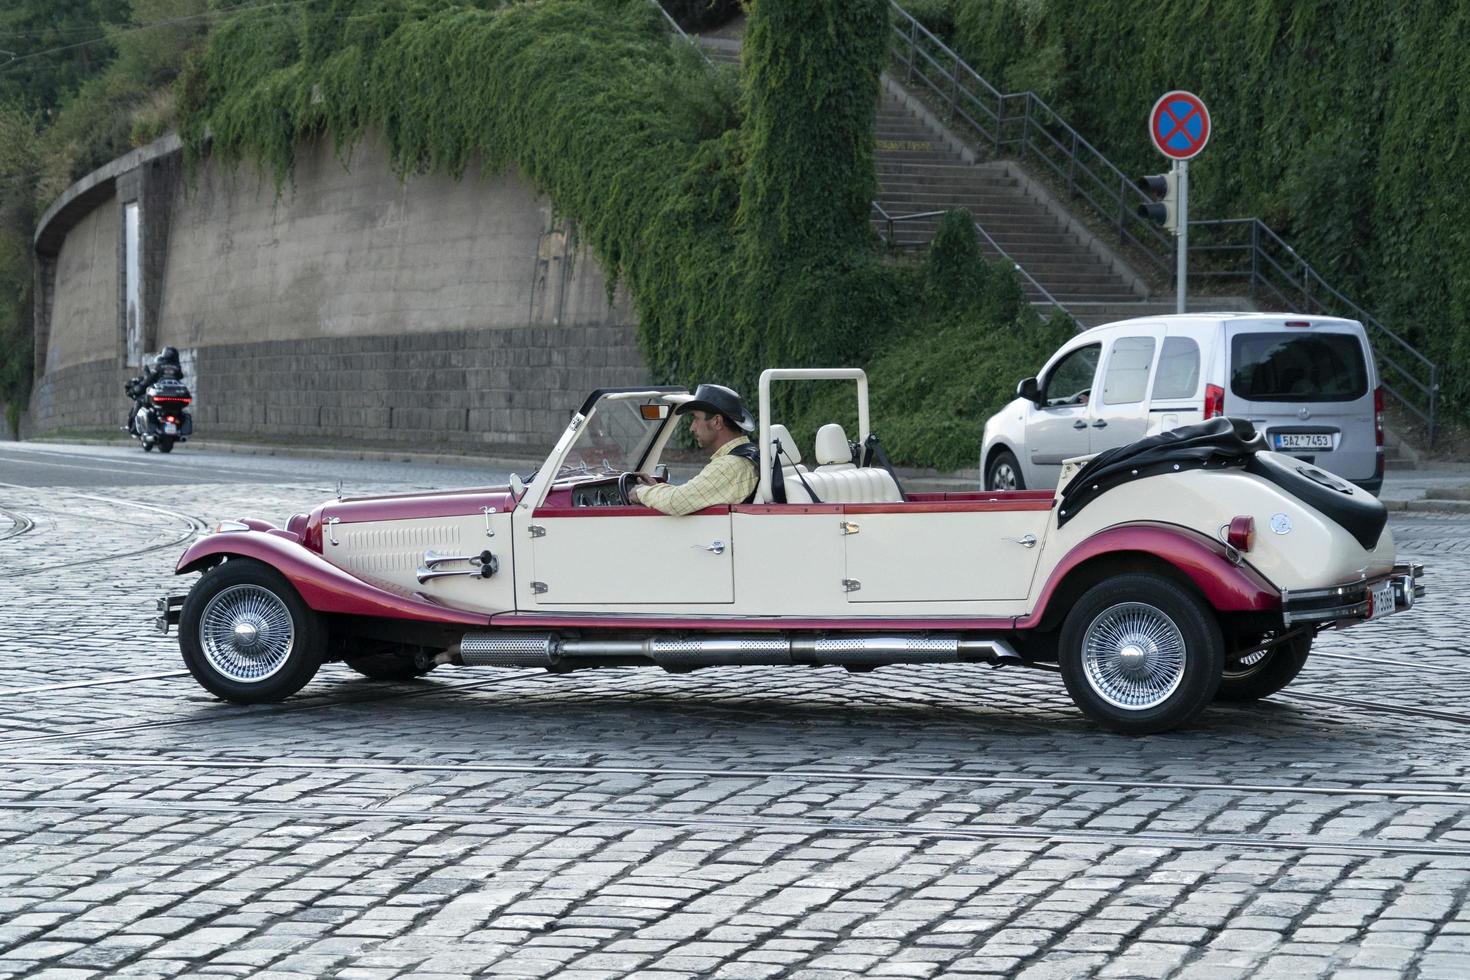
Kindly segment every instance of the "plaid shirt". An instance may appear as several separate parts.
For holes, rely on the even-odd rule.
[[[661,484],[640,487],[637,492],[638,502],[666,514],[680,516],[690,514],[710,506],[740,504],[748,498],[758,483],[757,468],[744,458],[728,455],[736,447],[748,444],[749,440],[742,436],[726,442],[714,452],[710,461],[696,476],[680,486]]]

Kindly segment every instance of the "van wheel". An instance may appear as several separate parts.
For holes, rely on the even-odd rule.
[[[1305,664],[1314,639],[1310,633],[1304,633],[1263,651],[1259,651],[1225,667],[1216,700],[1238,702],[1257,700],[1278,692],[1291,684]]]
[[[986,489],[1004,491],[1026,489],[1016,457],[1008,449],[997,453],[987,468],[986,477]]]
[[[289,582],[279,572],[264,563],[244,558],[232,558],[206,572],[189,593],[180,612],[179,641],[184,662],[199,684],[222,699],[247,704],[282,701],[312,680],[322,661],[327,634],[318,614],[307,606]]]
[[[1059,659],[1065,685],[1074,702],[1088,717],[1107,728],[1125,734],[1151,734],[1175,728],[1192,720],[1212,701],[1219,686],[1223,665],[1223,638],[1213,610],[1191,592],[1168,579],[1146,572],[1111,577],[1086,592],[1064,620],[1059,643]]]

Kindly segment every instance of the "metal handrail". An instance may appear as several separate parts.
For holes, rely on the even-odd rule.
[[[1425,423],[1430,447],[1436,435],[1441,368],[1390,328],[1324,280],[1286,241],[1257,218],[1191,221],[1192,253],[1202,256],[1194,274],[1200,278],[1245,279],[1252,298],[1264,292],[1267,305],[1309,313],[1346,316],[1361,322],[1369,333],[1383,386],[1405,409]],[[1211,241],[1209,233],[1220,230],[1235,231],[1237,240],[1249,235],[1249,241]]]
[[[1048,303],[1064,314],[1071,315],[1070,311],[1021,265],[1009,255],[983,227],[978,221],[972,221],[975,230],[995,252],[1029,283],[1042,297]],[[886,244],[895,245],[894,225],[905,221],[926,219],[943,216],[949,212],[942,210],[937,210],[899,215],[891,215],[875,200],[871,205],[879,214],[887,229],[887,234],[879,233],[880,237]]]
[[[889,52],[894,71],[909,86],[936,99],[950,124],[998,157],[1008,153],[1019,163],[1041,167],[1089,210],[1162,273],[1172,273],[1176,240],[1137,214],[1137,206],[1149,200],[1140,188],[1033,92],[1001,93],[894,0],[889,0],[892,13]],[[1313,314],[1343,310],[1368,328],[1381,369],[1385,390],[1427,425],[1429,446],[1433,445],[1437,424],[1440,368],[1417,349],[1330,285],[1272,230],[1257,218],[1189,222],[1190,228],[1237,224],[1251,227],[1251,244],[1212,246],[1191,235],[1189,251],[1204,261],[1190,264],[1196,277],[1248,278],[1252,299],[1260,289],[1282,306]],[[1208,269],[1208,262],[1222,255],[1239,263],[1237,269]]]

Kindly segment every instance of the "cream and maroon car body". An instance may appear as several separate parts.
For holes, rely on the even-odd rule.
[[[1398,562],[1387,527],[1367,542],[1283,486],[1239,467],[1180,468],[1128,480],[1065,515],[1067,488],[1087,461],[1068,461],[1057,490],[903,493],[891,472],[873,460],[864,372],[845,370],[767,370],[760,382],[760,484],[753,501],[672,518],[622,501],[631,474],[656,471],[688,392],[682,388],[601,389],[584,402],[533,479],[498,488],[331,501],[278,527],[256,519],[228,522],[187,549],[176,571],[206,573],[189,595],[160,599],[159,626],[179,625],[184,658],[203,686],[231,701],[279,700],[302,687],[323,660],[342,659],[370,676],[402,679],[444,663],[567,670],[590,666],[648,664],[680,671],[716,665],[834,665],[857,671],[898,663],[971,663],[1060,669],[1075,700],[1090,717],[1118,731],[1151,733],[1189,721],[1217,696],[1249,699],[1280,688],[1299,670],[1316,631],[1408,608],[1421,591],[1418,566]],[[857,385],[858,454],[828,425],[818,437],[817,466],[803,467],[789,433],[770,422],[773,383],[846,379]],[[1345,484],[1332,490],[1365,508],[1364,492]]]

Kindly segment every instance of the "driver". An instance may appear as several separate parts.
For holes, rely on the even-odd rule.
[[[702,383],[694,393],[693,399],[678,406],[674,414],[689,414],[691,432],[700,448],[711,453],[710,462],[692,479],[679,486],[655,483],[650,476],[639,474],[642,485],[629,490],[629,503],[639,503],[666,514],[683,516],[711,506],[746,503],[753,499],[758,485],[759,451],[743,434],[753,431],[755,423],[740,395],[728,387]]]

